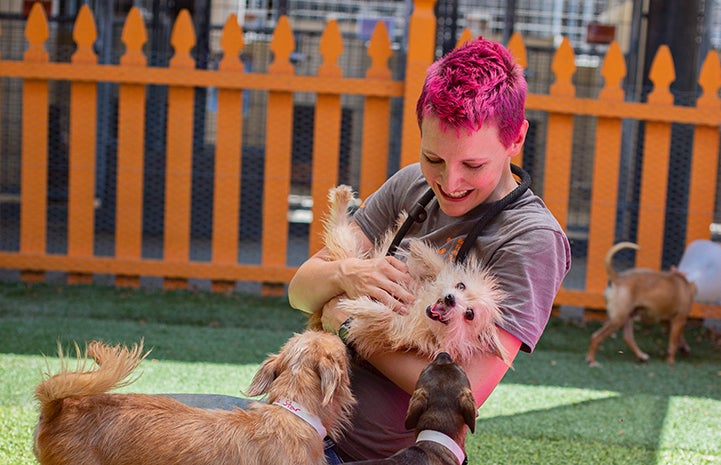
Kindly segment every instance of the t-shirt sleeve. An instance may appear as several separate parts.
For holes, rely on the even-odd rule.
[[[562,231],[550,228],[536,228],[514,237],[494,253],[489,268],[506,294],[502,304],[504,319],[501,325],[506,331],[520,339],[523,351],[532,353],[549,320],[555,297],[570,267],[570,248],[566,237]]]

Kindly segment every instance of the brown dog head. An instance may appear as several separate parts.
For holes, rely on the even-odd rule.
[[[337,336],[320,331],[308,330],[302,333],[293,335],[283,346],[277,354],[270,355],[261,365],[245,394],[249,396],[267,395],[269,403],[281,398],[288,398],[302,405],[311,413],[321,419],[330,436],[336,438],[348,424],[351,412],[355,402],[350,387],[349,364],[347,348]]]
[[[463,429],[463,425],[467,425],[474,433],[477,413],[476,405],[468,378],[462,368],[452,360],[448,353],[442,352],[422,371],[410,401],[405,424],[406,428],[413,429],[417,432],[427,429],[438,431],[455,438],[459,437]]]

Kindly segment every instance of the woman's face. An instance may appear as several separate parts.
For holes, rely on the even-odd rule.
[[[424,177],[434,192],[442,211],[447,215],[453,217],[462,216],[483,202],[499,200],[516,186],[509,169],[509,159],[519,151],[525,138],[527,123],[525,123],[518,139],[508,147],[504,147],[499,139],[496,125],[484,124],[480,130],[470,132],[464,128],[459,130],[448,126],[445,131],[441,127],[440,121],[435,115],[428,115],[422,122],[421,152],[420,163]]]

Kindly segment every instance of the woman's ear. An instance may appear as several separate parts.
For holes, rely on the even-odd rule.
[[[508,148],[508,153],[510,157],[515,156],[520,153],[520,152],[523,147],[529,126],[528,120],[524,119],[517,136],[512,142]]]

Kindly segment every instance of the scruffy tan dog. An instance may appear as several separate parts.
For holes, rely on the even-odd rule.
[[[595,354],[600,343],[623,326],[623,339],[639,360],[644,362],[649,359],[649,355],[640,350],[634,339],[634,319],[638,317],[645,322],[653,322],[664,321],[669,323],[669,339],[666,360],[669,364],[675,363],[675,356],[677,349],[688,352],[689,348],[683,335],[683,331],[697,291],[696,284],[688,281],[683,273],[674,268],[668,271],[658,271],[634,268],[617,274],[613,268],[612,261],[614,255],[619,251],[626,248],[638,250],[639,245],[629,242],[620,242],[611,247],[605,256],[605,267],[612,286],[606,291],[607,311],[607,319],[599,330],[592,334],[586,360],[590,366],[598,365]]]
[[[499,304],[503,297],[503,293],[492,276],[476,261],[471,258],[463,264],[450,263],[432,247],[418,239],[409,239],[409,250],[402,253],[412,278],[409,290],[416,295],[416,301],[405,316],[394,312],[383,303],[367,297],[352,299],[341,299],[337,305],[353,317],[347,340],[360,355],[366,357],[377,351],[415,350],[431,357],[445,351],[455,360],[462,364],[480,352],[496,354],[510,365],[507,354],[499,339],[497,325],[503,319]],[[350,187],[342,185],[329,190],[330,213],[325,221],[324,241],[333,258],[384,256],[396,230],[391,229],[373,251],[367,253],[360,250],[350,227],[351,219],[347,212],[353,195]],[[319,315],[311,316],[311,325],[318,323]],[[401,215],[396,225],[403,223],[406,215]]]
[[[477,413],[476,405],[467,376],[461,367],[455,363],[447,353],[440,353],[421,373],[410,401],[405,426],[410,429],[414,429],[416,437],[416,444],[385,459],[350,462],[368,465],[457,465],[463,463],[465,456],[464,447],[467,430],[474,432]]]
[[[246,410],[238,408],[232,411],[194,408],[162,395],[124,394],[107,394],[108,390],[134,382],[126,380],[148,353],[142,355],[142,343],[129,349],[121,346],[110,347],[94,341],[88,345],[84,359],[91,356],[99,366],[88,371],[83,360],[76,371],[70,371],[64,359],[60,373],[44,380],[36,390],[36,397],[40,402],[40,419],[35,434],[34,452],[40,463],[46,465],[132,465],[142,464],[165,465],[232,465],[325,464],[323,440],[327,433],[331,438],[338,438],[348,423],[354,401],[350,388],[346,347],[334,336],[319,331],[308,331],[291,337],[278,354],[272,355],[260,366],[246,394],[252,396],[266,394],[268,402],[255,402]]]

